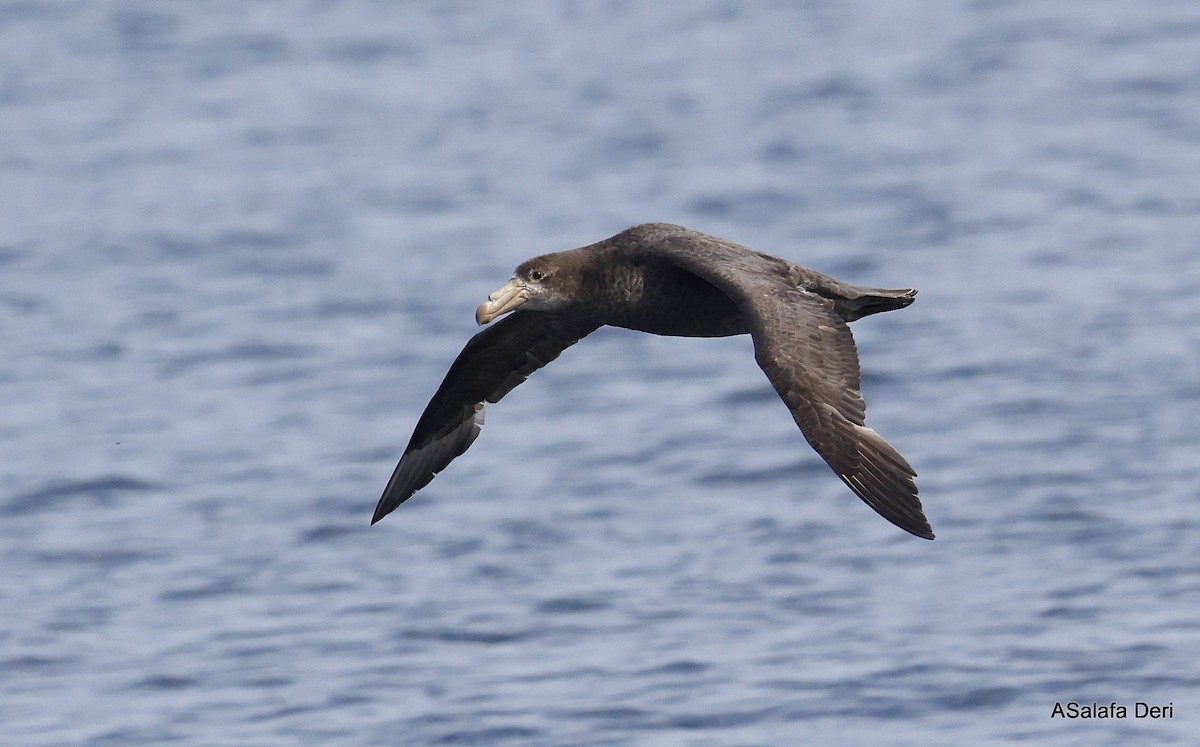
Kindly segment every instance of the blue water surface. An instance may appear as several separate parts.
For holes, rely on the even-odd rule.
[[[927,744],[1188,745],[1200,724],[1200,9],[1194,2],[559,2],[37,2],[0,0],[0,740],[9,745],[672,745]],[[371,511],[422,408],[474,327],[473,308],[527,256],[589,243],[643,221],[670,221],[714,233],[863,285],[920,288],[913,307],[856,323],[871,423],[913,463],[937,541],[924,543],[887,524],[851,495],[807,445],[753,360],[749,339],[683,340],[602,329],[492,408],[477,445],[386,521],[368,528]],[[1125,719],[1053,719],[1055,703],[1126,704]],[[1171,719],[1134,718],[1136,701],[1174,707]]]

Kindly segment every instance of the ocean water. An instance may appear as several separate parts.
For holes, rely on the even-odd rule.
[[[1200,9],[1194,2],[606,2],[1,2],[0,21],[0,742],[15,745],[403,745],[1194,744],[1200,713]],[[856,322],[870,422],[914,464],[936,542],[906,536],[857,501],[811,451],[753,361],[748,338],[684,341],[602,329],[492,407],[476,446],[395,513],[369,528],[372,509],[425,403],[474,327],[473,309],[524,257],[589,243],[643,221],[671,221],[714,233],[860,284],[921,289],[913,307]],[[1127,718],[1054,719],[1055,703],[1125,704]],[[1172,718],[1136,718],[1135,702],[1172,706]]]

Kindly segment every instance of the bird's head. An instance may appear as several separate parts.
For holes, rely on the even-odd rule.
[[[520,308],[527,310],[550,310],[558,307],[570,300],[572,280],[557,260],[557,255],[552,254],[532,258],[519,265],[508,283],[488,296],[487,300],[476,309],[477,324],[484,325],[502,315]]]

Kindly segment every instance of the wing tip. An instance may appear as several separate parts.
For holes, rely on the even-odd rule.
[[[935,540],[935,535],[925,514],[916,490],[915,485],[899,494],[889,494],[870,489],[859,480],[857,476],[847,476],[839,473],[838,477],[864,502],[881,516],[897,527],[917,537],[928,540]]]
[[[911,534],[919,538],[932,541],[936,538],[936,536],[927,520],[924,524],[918,527],[909,527],[901,526],[901,528],[906,530]]]
[[[878,513],[896,526],[922,539],[933,540],[935,536],[923,509],[914,480],[916,472],[906,459],[871,428],[855,425],[854,429],[859,437],[858,452],[860,461],[852,474],[838,474],[842,479],[858,496]]]
[[[394,510],[401,502],[389,501],[386,493],[379,501],[376,507],[370,522],[372,526],[378,522]]]

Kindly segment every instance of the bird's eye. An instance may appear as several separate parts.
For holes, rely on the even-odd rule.
[[[530,279],[534,281],[542,281],[545,277],[545,273],[539,270],[532,270],[529,275]]]

